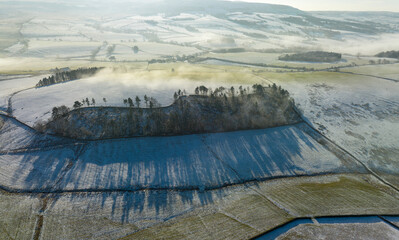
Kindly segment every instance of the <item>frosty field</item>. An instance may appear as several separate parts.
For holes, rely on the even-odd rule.
[[[21,90],[34,86],[37,81],[43,77],[44,76],[36,76],[16,77],[9,77],[9,76],[2,79],[0,80],[1,84],[0,95],[1,102],[0,103],[0,111],[5,112],[7,111],[9,97],[14,93]]]
[[[43,215],[41,233],[44,239],[53,238],[55,234],[69,238],[117,238],[125,236],[129,238],[160,238],[173,235],[185,238],[194,233],[205,238],[224,238],[227,233],[211,226],[217,223],[222,224],[234,237],[243,238],[252,237],[299,216],[316,216],[358,214],[391,214],[396,212],[396,193],[372,175],[363,175],[369,172],[352,157],[333,144],[326,144],[323,136],[313,130],[305,123],[271,129],[172,137],[125,139],[91,142],[83,142],[42,135],[10,118],[3,116],[3,125],[0,131],[1,141],[0,167],[1,185],[5,190],[36,192],[56,192],[48,200],[46,211]],[[45,119],[54,105],[73,103],[72,96],[101,98],[121,91],[120,84],[127,93],[120,98],[145,92],[150,96],[155,96],[165,105],[173,101],[172,95],[176,87],[190,89],[203,83],[244,85],[256,82],[265,83],[277,83],[288,89],[308,122],[339,145],[343,146],[374,171],[390,183],[395,184],[396,160],[392,152],[384,152],[391,158],[373,158],[364,150],[359,149],[385,148],[394,142],[396,121],[392,114],[391,104],[397,101],[393,92],[397,83],[381,79],[337,72],[289,73],[268,72],[259,68],[254,72],[245,67],[221,65],[155,64],[150,67],[150,71],[134,68],[125,73],[109,73],[101,78],[83,79],[20,92],[12,97],[13,116],[31,126],[36,119]],[[13,92],[34,85],[40,76],[5,80],[9,85],[4,91],[4,111],[7,111],[8,98]],[[87,215],[84,219],[65,210],[70,204],[79,205],[78,209],[85,209]],[[239,211],[227,204],[222,213],[219,206],[230,198],[234,199],[231,206],[247,206]],[[165,76],[171,84],[159,84],[150,80],[157,76]],[[122,102],[107,96],[108,101],[97,104],[123,106]],[[249,197],[239,194],[236,188],[256,194]],[[134,77],[148,79],[146,84],[137,85]],[[115,82],[104,81],[109,76],[118,77],[119,81]],[[65,228],[52,230],[55,223],[61,223]],[[31,224],[22,228],[32,234]],[[296,176],[310,176],[322,174],[326,176],[304,178]],[[322,179],[330,179],[334,184],[324,184]],[[370,128],[374,130],[371,138],[366,137]],[[202,229],[213,229],[211,236]],[[38,91],[47,98],[35,97]],[[349,173],[362,173],[353,178]],[[208,80],[201,82],[197,81],[204,76]],[[343,173],[336,178],[329,174]],[[279,180],[268,180],[276,177],[285,177]],[[370,98],[370,96],[384,96],[384,98]],[[300,186],[296,179],[304,179]],[[344,120],[334,121],[339,116]],[[36,224],[37,219],[32,219],[32,224]],[[370,206],[373,201],[380,204]],[[113,230],[102,231],[105,227]],[[87,89],[96,94],[90,95]],[[72,94],[63,94],[65,90]],[[368,128],[361,127],[366,123]]]
[[[36,0],[32,1],[0,1],[0,239],[237,239],[361,239],[396,239],[399,235],[399,61],[391,51],[382,57],[381,52],[399,50],[399,12],[326,12],[304,11],[289,6],[231,1],[204,0],[200,1],[157,0],[149,1],[52,1]],[[266,105],[257,98],[252,101],[249,95],[259,91],[259,86],[253,84],[261,84],[262,96],[281,112],[269,111],[262,120],[271,121],[282,115],[295,116],[295,120],[273,125],[279,127],[261,128],[254,122],[227,133],[228,118],[241,123],[255,117]],[[47,128],[46,121],[73,129],[84,136],[87,124],[95,124],[96,129],[110,129],[104,138],[80,138]],[[144,100],[144,96],[154,97],[161,106],[180,105],[170,118],[164,118],[158,110]],[[194,128],[209,119],[210,125],[224,125],[218,133],[186,131],[181,124]],[[84,109],[76,109],[75,123],[67,113],[60,113],[62,104],[71,109],[89,107],[91,116],[97,115],[96,121],[78,116]],[[306,56],[314,54],[320,62],[286,61],[278,60],[280,56],[298,53]],[[179,100],[188,96],[213,100],[209,106],[204,100],[198,108]],[[131,135],[111,135],[118,123],[136,131]],[[203,121],[187,111],[187,106],[200,112],[203,108],[210,113]],[[35,87],[39,81],[56,73],[61,77],[45,86]],[[74,74],[78,68],[104,68],[89,75]],[[144,135],[150,125],[164,126],[167,131]],[[343,59],[328,63],[330,58],[317,57],[314,51],[328,55],[341,55]],[[237,106],[241,100],[248,108],[241,117]],[[209,94],[220,86],[228,88],[219,96]],[[200,93],[194,89],[202,84],[209,89]],[[134,103],[135,118],[127,101],[129,97]],[[123,118],[120,109],[124,107],[130,117]],[[289,105],[291,112],[280,110]],[[104,106],[116,111],[102,111]],[[138,107],[136,96],[142,99]],[[180,89],[181,96],[173,96]],[[73,122],[67,126],[63,120]],[[169,114],[170,108],[162,108]]]
[[[186,238],[195,234],[204,238],[221,239],[227,235],[239,238],[253,237],[297,217],[358,214],[395,214],[398,200],[395,191],[369,173],[357,160],[334,144],[338,144],[387,181],[395,185],[395,155],[389,151],[381,152],[390,158],[375,158],[366,153],[376,147],[387,149],[396,137],[396,121],[391,106],[397,101],[394,92],[397,83],[377,78],[337,72],[287,73],[272,72],[259,68],[253,71],[245,67],[221,65],[153,64],[148,71],[127,65],[127,72],[110,72],[99,78],[83,79],[20,92],[12,97],[13,116],[31,126],[36,119],[45,119],[54,105],[71,104],[76,96],[101,98],[124,89],[126,94],[116,98],[107,97],[107,105],[124,106],[118,99],[144,92],[159,99],[165,105],[173,101],[172,96],[177,87],[189,89],[204,83],[245,85],[257,82],[269,84],[275,82],[289,90],[306,121],[331,139],[331,143],[305,123],[270,129],[173,137],[156,137],[84,142],[43,135],[4,115],[1,131],[0,178],[2,187],[8,191],[22,191],[27,193],[54,192],[46,197],[46,211],[31,222],[42,221],[41,235],[45,239],[61,236],[68,238],[120,238],[161,238],[174,235]],[[4,111],[8,104],[7,99],[13,92],[36,83],[38,77],[7,80],[9,88],[4,90]],[[170,83],[161,85],[150,80],[163,75]],[[147,79],[146,84],[136,85],[135,78]],[[32,235],[31,225],[24,225],[23,229]],[[104,81],[112,76],[120,79],[115,82]],[[77,206],[75,215],[69,210],[71,205]],[[82,209],[87,213],[84,219],[78,214]],[[57,222],[66,227],[53,230]],[[229,232],[212,226],[224,226]],[[366,137],[373,128],[372,138]],[[213,229],[211,235],[203,229]],[[47,98],[36,97],[38,92]],[[87,89],[98,95],[89,95]],[[111,231],[101,231],[105,227]]]
[[[82,190],[86,189],[97,190],[104,190],[167,189],[210,189],[255,180],[260,180],[275,177],[319,174],[337,172],[366,172],[355,162],[349,162],[341,160],[295,126],[270,129],[228,133],[182,136],[178,137],[144,138],[101,141],[88,143],[67,141],[60,139],[46,139],[40,135],[32,135],[31,131],[13,130],[18,127],[5,127],[2,136],[7,137],[7,132],[12,132],[19,137],[14,139],[19,142],[23,139],[32,146],[22,145],[24,151],[20,153],[6,145],[2,149],[4,153],[0,156],[2,168],[2,186],[11,189],[28,189],[34,191]],[[314,152],[318,152],[318,156],[314,156]],[[35,150],[28,150],[35,146]],[[290,149],[289,155],[286,149]]]
[[[311,124],[332,140],[349,151],[375,171],[392,175],[396,175],[398,168],[397,153],[399,147],[396,140],[399,136],[399,122],[397,108],[399,100],[396,93],[399,85],[395,82],[369,76],[359,76],[342,73],[322,73],[289,74],[285,76],[290,80],[282,80],[281,75],[278,80],[274,75],[265,74],[263,76],[282,85],[289,90],[296,100],[298,107]],[[391,182],[396,185],[396,180]]]

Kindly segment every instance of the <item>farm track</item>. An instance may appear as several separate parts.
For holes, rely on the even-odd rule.
[[[13,115],[12,102],[12,98],[17,94],[24,91],[35,88],[36,87],[31,87],[29,88],[23,89],[18,91],[11,94],[8,99],[8,103],[7,114],[12,117]]]

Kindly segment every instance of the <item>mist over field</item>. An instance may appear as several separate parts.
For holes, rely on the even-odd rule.
[[[397,41],[399,27],[398,14],[386,12],[340,12],[336,14],[329,12],[307,12],[289,6],[254,3],[216,1],[214,0],[198,1],[153,0],[155,1],[33,1],[0,1],[0,9],[3,13],[0,19],[0,48],[2,55],[16,59],[40,58],[66,60],[108,60],[113,56],[116,61],[147,61],[153,59],[165,59],[175,56],[199,54],[205,51],[234,48],[240,48],[250,51],[272,51],[285,52],[294,49],[302,51],[316,50],[335,51],[345,54],[358,55],[372,55],[399,47]],[[140,51],[135,54],[130,49],[134,46],[138,46]],[[6,60],[2,59],[1,70],[8,66]],[[107,52],[108,48],[114,46],[113,52]]]

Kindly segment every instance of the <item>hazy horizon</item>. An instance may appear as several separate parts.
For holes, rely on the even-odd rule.
[[[253,2],[274,4],[287,5],[306,11],[382,11],[399,12],[399,1],[395,0],[353,0],[349,1],[345,0],[325,0],[321,1],[307,0],[230,0],[232,1]]]
[[[354,0],[350,1],[342,0],[325,0],[321,1],[307,0],[213,0],[216,1],[228,1],[243,2],[264,3],[282,5],[287,5],[305,11],[378,11],[399,12],[399,1],[395,0]],[[8,0],[0,0],[0,2],[34,2],[53,3],[58,2],[71,3],[76,1],[50,0],[16,0],[12,1]],[[103,0],[83,0],[79,2],[78,0],[79,4],[91,3],[102,2],[100,1],[108,2]],[[137,0],[118,0],[112,2],[144,2]],[[166,1],[164,0],[151,0],[155,2],[160,1]]]

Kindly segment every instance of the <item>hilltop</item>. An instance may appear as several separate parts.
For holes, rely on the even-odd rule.
[[[229,88],[220,87],[213,91],[202,85],[196,89],[196,95],[189,95],[175,94],[175,100],[172,105],[165,107],[160,107],[155,98],[145,99],[147,108],[140,108],[141,99],[137,98],[135,108],[133,101],[129,98],[129,107],[90,107],[80,108],[81,104],[76,103],[76,109],[71,111],[65,106],[53,108],[53,116],[48,123],[36,125],[36,129],[64,136],[80,139],[97,139],[144,136],[182,135],[186,134],[220,132],[273,127],[300,122],[300,118],[294,110],[294,103],[287,91],[275,85],[267,87],[255,84],[251,90],[240,87],[237,91],[233,87]]]

